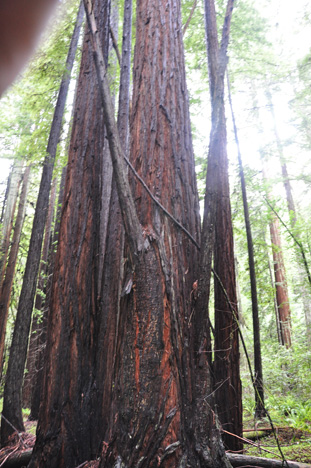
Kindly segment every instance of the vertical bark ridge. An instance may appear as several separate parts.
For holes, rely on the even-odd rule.
[[[101,193],[101,161],[104,142],[104,123],[102,115],[95,71],[89,43],[89,36],[86,32],[84,39],[80,72],[76,98],[65,188],[65,193],[60,226],[59,239],[51,294],[45,372],[43,387],[43,396],[46,402],[40,409],[37,440],[30,466],[64,468],[74,467],[95,456],[93,449],[103,437],[92,425],[94,410],[91,405],[94,390],[95,342],[96,326],[98,315],[98,266],[99,220]],[[109,2],[97,1],[95,8],[103,42],[107,48],[109,26]]]
[[[137,211],[144,235],[149,240],[149,248],[143,251],[133,273],[128,258],[125,263],[124,284],[126,292],[121,300],[114,374],[114,387],[104,455],[101,462],[102,467],[112,466],[119,460],[124,462],[126,466],[152,466],[162,458],[164,466],[177,466],[186,438],[184,425],[191,401],[191,383],[186,367],[191,357],[187,341],[192,285],[196,278],[196,249],[182,233],[177,230],[147,195],[141,185],[130,175]],[[199,241],[200,231],[198,200],[196,186],[183,58],[182,34],[179,3],[173,0],[168,2],[140,0],[137,5],[137,22],[133,80],[134,84],[131,124],[131,148],[130,159],[136,170],[156,197]],[[172,444],[177,444],[171,454],[166,449]],[[112,318],[107,317],[109,327]]]

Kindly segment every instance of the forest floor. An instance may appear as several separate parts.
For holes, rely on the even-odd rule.
[[[292,461],[311,464],[311,432],[299,430],[289,426],[280,427],[276,426],[276,432],[281,449],[285,459],[288,461]],[[282,459],[275,439],[267,422],[258,424],[257,431],[250,431],[254,424],[250,418],[244,422],[245,431],[244,438],[249,439],[250,444],[244,444],[245,455],[276,459]],[[26,432],[13,435],[9,445],[0,450],[0,466],[6,467],[9,460],[16,459],[16,457],[29,458],[35,442],[36,421],[25,421],[25,426]],[[94,461],[79,465],[85,468],[97,468],[99,463]]]
[[[285,459],[289,461],[294,461],[302,463],[307,463],[311,464],[311,432],[298,429],[288,426],[284,426],[280,427],[276,426],[275,428],[278,441]],[[259,424],[257,428],[258,433],[248,431],[244,432],[243,436],[248,439],[251,439],[250,442],[255,445],[247,444],[244,445],[245,455],[267,458],[280,459],[282,458],[279,451],[276,440],[268,424],[266,423]],[[252,424],[244,422],[244,428],[248,427],[251,428]],[[268,431],[263,431],[266,427]]]

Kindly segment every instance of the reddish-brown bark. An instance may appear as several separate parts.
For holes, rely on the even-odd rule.
[[[105,142],[104,127],[94,66],[89,44],[89,36],[86,32],[83,45],[82,59],[77,90],[63,204],[58,246],[51,295],[43,392],[45,404],[40,407],[36,446],[29,467],[70,468],[96,456],[103,434],[91,424],[96,410],[91,404],[96,388],[94,375],[98,312],[98,266],[99,220],[101,193],[101,157]],[[100,36],[104,44],[108,43],[108,27],[109,1],[96,1],[95,11],[99,20]]]
[[[277,218],[274,218],[269,224],[272,247],[274,268],[275,282],[276,295],[280,328],[280,332],[281,344],[286,346],[288,349],[291,345],[291,315],[289,302],[283,255],[280,235],[279,230],[279,223]]]
[[[130,259],[126,258],[123,291],[124,295],[121,301],[114,356],[113,367],[107,376],[113,380],[109,415],[102,466],[113,466],[118,459],[128,466],[137,466],[139,459],[147,466],[156,464],[163,460],[163,466],[177,466],[180,457],[186,454],[187,439],[190,428],[189,408],[193,401],[193,382],[189,365],[191,333],[191,289],[196,276],[197,252],[186,237],[164,215],[135,177],[131,176],[137,211],[149,247],[140,254],[133,273]],[[137,7],[136,43],[134,65],[134,85],[131,126],[131,159],[136,170],[160,202],[198,239],[199,229],[198,205],[190,131],[180,26],[180,5],[174,1],[164,3],[160,1],[139,1]],[[107,327],[115,334],[115,317],[111,314],[107,319]]]
[[[63,167],[59,190],[55,224],[54,227],[54,231],[48,259],[48,269],[46,287],[46,295],[43,309],[43,313],[40,331],[40,335],[37,342],[38,347],[35,366],[36,372],[35,381],[32,390],[30,410],[29,420],[38,420],[40,403],[41,403],[41,393],[43,382],[44,359],[46,343],[47,321],[50,299],[51,295],[52,279],[54,269],[56,252],[56,247],[58,243],[61,209],[64,193],[66,173],[66,167]]]
[[[53,117],[45,156],[33,223],[27,258],[14,328],[3,397],[3,407],[1,423],[1,443],[5,444],[10,436],[14,431],[12,424],[18,431],[24,431],[24,426],[22,412],[22,402],[21,398],[25,364],[26,364],[28,343],[31,323],[32,313],[40,264],[41,251],[47,214],[54,164],[61,131],[66,100],[69,88],[71,71],[73,66],[83,18],[83,9],[81,4],[72,36],[67,56],[65,70],[61,81]]]
[[[211,467],[227,466],[222,446],[214,444],[215,434],[207,426],[201,427],[199,445],[195,437],[196,426],[202,422],[193,417],[193,405],[198,393],[193,375],[192,287],[197,276],[198,252],[190,241],[149,197],[135,177],[131,176],[136,209],[124,175],[121,144],[117,134],[97,33],[104,31],[100,23],[96,26],[90,2],[85,0],[92,37],[92,43],[119,201],[126,234],[126,246],[123,260],[120,266],[118,250],[122,248],[122,240],[112,212],[114,206],[112,196],[105,256],[102,293],[98,304],[97,248],[97,192],[96,178],[100,171],[96,165],[99,147],[94,147],[92,167],[87,150],[77,160],[73,156],[88,138],[86,123],[93,123],[94,113],[88,116],[89,108],[81,104],[90,97],[91,75],[85,80],[85,72],[91,70],[84,48],[76,108],[81,120],[74,119],[71,159],[67,179],[67,197],[64,203],[60,240],[51,303],[54,307],[54,314],[50,313],[47,364],[44,388],[46,407],[41,409],[37,442],[30,467],[70,467],[101,451],[101,467],[174,466]],[[134,70],[133,113],[131,123],[131,159],[136,170],[157,198],[198,241],[200,236],[199,209],[194,167],[185,77],[179,2],[175,0],[138,0]],[[108,9],[94,14],[102,21]],[[122,285],[120,302],[112,301],[119,296]],[[205,404],[201,399],[196,406]],[[124,279],[120,283],[124,267]]]

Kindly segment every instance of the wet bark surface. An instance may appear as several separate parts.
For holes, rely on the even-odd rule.
[[[43,391],[45,404],[40,407],[37,441],[30,467],[74,467],[97,454],[92,452],[92,446],[98,448],[101,434],[95,431],[91,421],[96,410],[91,404],[94,389],[95,347],[95,340],[98,311],[98,266],[99,220],[101,193],[101,160],[104,143],[104,124],[100,105],[93,61],[89,46],[89,37],[87,33],[84,39],[82,57],[75,108],[60,229],[59,242],[55,265],[48,322],[48,336]],[[97,2],[95,12],[98,17],[102,40],[108,37],[109,2]]]
[[[135,177],[130,175],[138,215],[147,245],[136,261],[134,272],[129,257],[125,258],[124,266],[125,270],[115,348],[115,357],[111,374],[113,383],[111,395],[111,406],[101,466],[112,466],[121,461],[127,466],[156,466],[162,462],[164,466],[175,466],[186,453],[186,426],[190,426],[189,410],[192,400],[192,387],[190,362],[191,308],[191,290],[196,277],[197,251],[187,238],[164,215]],[[137,6],[136,42],[134,64],[134,86],[131,123],[131,162],[152,192],[167,209],[199,240],[199,222],[198,205],[191,140],[182,48],[179,4],[173,0],[164,5],[162,1],[152,2],[140,1]],[[114,329],[114,318],[111,314],[107,319],[107,327]]]
[[[84,11],[80,8],[68,53],[66,63],[66,71],[63,76],[60,87],[52,122],[47,148],[47,153],[45,157],[31,235],[22,287],[20,295],[13,336],[4,391],[3,408],[3,417],[1,423],[1,443],[5,444],[9,436],[14,430],[7,421],[14,425],[17,430],[24,430],[21,398],[24,370],[26,361],[29,335],[37,282],[45,224],[49,202],[50,191],[55,158],[61,130],[66,100],[68,92],[71,72],[76,52]]]

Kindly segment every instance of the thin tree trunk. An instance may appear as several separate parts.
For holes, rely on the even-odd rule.
[[[3,201],[2,204],[2,208],[1,212],[0,223],[3,225],[5,209],[7,204],[7,202],[10,186],[11,181],[12,177],[12,166],[11,169],[7,179],[6,188]]]
[[[1,236],[0,266],[0,288],[3,282],[5,271],[6,266],[6,262],[9,250],[11,233],[13,225],[14,220],[14,216],[18,195],[20,185],[22,178],[23,166],[23,162],[17,161],[13,166],[11,170],[11,174],[8,180],[7,198],[3,216],[3,222]]]
[[[233,4],[233,0],[228,1],[220,46],[218,42],[215,6],[213,0],[205,0],[205,18],[210,89],[212,108],[212,125],[208,161],[201,255],[196,327],[198,338],[197,342],[200,367],[204,361],[210,364],[207,357],[210,356],[208,306],[212,255],[214,251],[214,268],[217,279],[215,283],[215,357],[213,365],[214,375],[215,401],[220,422],[227,431],[241,436],[242,432],[242,413],[241,388],[239,364],[238,313],[233,314],[227,302],[228,297],[233,309],[237,308],[236,290],[234,264],[233,239],[228,173],[226,124],[224,98],[224,80],[227,63],[227,53]],[[223,439],[227,447],[233,450],[240,450],[242,445],[239,439],[224,434]],[[208,378],[202,374],[201,380],[197,387],[202,386],[202,390],[207,394],[204,381]],[[223,288],[227,292],[227,298],[223,292]]]
[[[283,148],[281,142],[278,132],[276,121],[271,93],[268,89],[265,95],[267,95],[269,107],[272,115],[274,126],[274,132],[282,173],[284,189],[285,189],[287,203],[291,227],[293,234],[293,236],[301,242],[300,236],[296,229],[297,218],[297,214],[293,196],[292,189],[283,152]],[[301,293],[306,323],[306,331],[308,342],[311,343],[311,299],[310,288],[307,289],[306,284],[306,276],[309,277],[309,269],[305,270],[298,259],[297,264],[299,275],[301,279]],[[305,255],[303,258],[303,263],[306,267],[305,259]]]
[[[27,166],[23,176],[23,183],[21,191],[19,205],[14,228],[14,232],[7,266],[4,279],[1,290],[0,299],[0,375],[2,375],[3,360],[5,343],[6,329],[9,308],[14,275],[17,259],[19,248],[20,240],[25,214],[26,205],[30,174],[30,166]]]
[[[279,321],[280,336],[281,340],[280,344],[285,345],[288,349],[291,345],[291,314],[289,302],[287,285],[285,267],[283,256],[279,226],[279,221],[276,215],[272,214],[273,218],[269,223],[270,237],[272,246],[274,277],[275,281],[274,282],[275,290]],[[267,182],[266,168],[262,150],[261,152],[261,156],[263,167],[263,180]],[[268,203],[270,197],[268,192],[267,194]]]
[[[275,315],[276,321],[277,335],[279,344],[282,344],[281,330],[280,327],[280,320],[279,315],[277,302],[275,293],[273,293],[273,300]],[[270,257],[269,253],[267,252],[268,265],[269,269],[269,273],[271,285],[272,290],[274,291],[275,289],[274,276],[274,272],[271,264]]]
[[[124,230],[115,178],[114,176],[110,187],[111,193],[109,200],[110,205],[107,210],[107,229],[103,275],[101,290],[102,309],[105,313],[105,320],[102,320],[98,337],[98,353],[96,373],[98,385],[102,382],[102,387],[98,393],[100,398],[97,415],[96,424],[100,427],[108,427],[113,379],[107,375],[107,363],[110,372],[115,365],[116,345],[120,316],[120,302],[125,269],[128,274],[128,266],[124,267]],[[132,24],[132,0],[124,0],[124,16],[122,38],[122,56],[121,61],[118,116],[117,125],[124,154],[128,154],[129,119],[131,56]],[[107,327],[108,316],[110,319]]]
[[[43,246],[41,256],[41,262],[39,272],[38,286],[35,301],[35,313],[33,317],[29,345],[26,367],[27,371],[24,379],[23,390],[23,407],[28,408],[30,405],[32,392],[35,384],[36,376],[38,370],[36,367],[37,355],[40,351],[41,336],[43,323],[42,310],[44,303],[43,296],[46,291],[46,276],[48,269],[48,261],[51,239],[51,233],[55,207],[57,182],[55,177],[52,184],[48,213],[46,221]]]
[[[229,78],[227,73],[228,94],[233,124],[238,156],[240,178],[244,211],[244,218],[246,230],[248,253],[249,269],[251,289],[252,306],[253,328],[254,350],[254,361],[255,379],[253,383],[255,394],[255,416],[260,419],[265,416],[264,394],[263,383],[263,377],[261,353],[260,328],[257,286],[253,242],[247,197],[245,177],[240,148],[238,135],[233,108],[231,94]]]
[[[275,286],[280,326],[281,344],[286,346],[286,348],[291,348],[291,315],[288,294],[287,285],[284,262],[281,241],[279,230],[279,223],[276,217],[269,223],[269,226],[272,246],[273,260],[274,264]]]
[[[35,296],[37,279],[40,262],[42,242],[49,203],[50,189],[56,152],[62,126],[62,122],[70,80],[70,76],[73,65],[79,37],[80,30],[83,19],[83,9],[81,5],[70,45],[66,63],[66,71],[62,79],[51,128],[47,149],[47,155],[45,159],[36,207],[27,260],[14,330],[4,392],[3,414],[7,420],[19,430],[24,430],[21,395],[25,363],[27,355],[28,341],[33,305]],[[12,427],[2,417],[1,426],[1,443],[5,444],[9,436],[13,431]]]
[[[102,161],[102,172],[101,187],[102,185],[100,220],[100,233],[99,256],[98,290],[101,291],[105,255],[106,251],[107,232],[108,228],[112,190],[112,179],[113,169],[108,141],[105,138],[105,142]],[[109,33],[110,31],[109,40],[108,63],[108,68],[112,68],[113,72],[113,76],[109,73],[109,83],[112,83],[116,78],[115,70],[117,61],[116,56],[113,52],[113,48],[117,47],[119,16],[118,5],[116,1],[112,1],[111,7]],[[112,100],[115,101],[115,95],[113,94]]]
[[[44,358],[46,343],[46,337],[47,319],[51,295],[52,277],[55,263],[56,247],[58,242],[60,222],[61,210],[64,194],[66,171],[66,167],[63,167],[58,196],[58,201],[54,228],[54,232],[50,246],[46,290],[46,294],[42,320],[40,336],[37,344],[38,348],[36,363],[35,362],[36,374],[35,383],[33,387],[31,399],[31,411],[29,416],[29,420],[37,420],[39,415],[39,409],[41,401],[41,394],[43,382]]]

